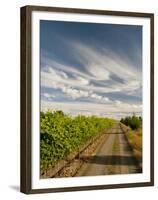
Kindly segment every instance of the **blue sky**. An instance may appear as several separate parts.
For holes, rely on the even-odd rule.
[[[140,114],[142,111],[142,27],[133,25],[100,24],[92,23],[72,22],[50,21],[42,20],[40,23],[40,56],[41,78],[41,110],[47,110],[49,109],[56,110],[60,109],[69,114],[74,115],[78,114],[95,115],[119,118],[123,116],[128,115],[134,112]]]

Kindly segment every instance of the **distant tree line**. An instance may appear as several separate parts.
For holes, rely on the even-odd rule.
[[[124,118],[121,118],[120,122],[126,125],[127,126],[128,126],[133,130],[140,128],[142,125],[142,118],[140,115],[139,117],[135,116],[135,114],[132,115],[134,116],[128,116]]]

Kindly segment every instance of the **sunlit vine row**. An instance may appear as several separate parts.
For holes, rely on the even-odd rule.
[[[45,113],[41,112],[40,117],[40,161],[41,171],[45,170],[51,165],[55,165],[56,162],[60,160],[65,158],[68,154],[75,150],[82,144],[83,144],[91,138],[100,133],[104,129],[109,127],[115,123],[115,120],[93,116],[88,117],[88,116],[79,115],[75,117],[73,117],[66,115],[61,111],[57,111],[51,112],[50,111]]]

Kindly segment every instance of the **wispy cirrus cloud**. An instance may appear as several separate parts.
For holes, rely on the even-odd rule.
[[[81,51],[76,50],[76,45],[74,45],[74,48],[71,47],[73,51],[80,55],[80,59],[82,60],[82,64],[86,69],[87,72],[78,70],[76,66],[67,66],[60,63],[52,60],[49,58],[44,58],[45,64],[41,73],[42,81],[42,85],[47,87],[62,88],[66,87],[72,89],[73,88],[85,90],[90,90],[95,92],[99,92],[104,94],[110,92],[117,92],[122,91],[130,94],[134,91],[138,91],[141,86],[141,72],[128,64],[129,63],[120,63],[116,55],[115,59],[112,55],[112,58],[108,57],[108,59],[106,55],[99,54],[97,49],[92,51],[90,47],[88,52],[88,47],[84,48],[84,47],[79,50]],[[81,54],[83,57],[87,56],[85,64],[81,58]],[[103,82],[98,87],[95,83],[101,81]],[[71,77],[68,75],[71,74]],[[121,65],[122,64],[122,68]]]
[[[126,54],[115,50],[104,43],[98,46],[97,42],[89,43],[85,43],[81,40],[72,39],[63,37],[59,34],[57,37],[62,45],[61,52],[65,49],[65,55],[58,52],[58,56],[45,48],[41,49],[41,87],[45,88],[42,101],[42,109],[48,107],[57,108],[56,103],[58,101],[60,105],[58,108],[62,107],[62,109],[66,110],[70,113],[76,112],[77,113],[82,110],[82,113],[95,113],[90,111],[92,106],[98,113],[112,112],[119,112],[126,107],[129,112],[141,112],[142,78],[142,73],[141,66],[138,67],[138,63],[131,60],[131,55]],[[138,53],[137,59],[141,59],[141,50],[135,46]],[[83,109],[84,103],[89,105],[89,112],[87,109]],[[75,111],[75,106],[78,106],[78,111]],[[45,92],[49,89],[49,93]],[[70,109],[70,101],[72,106]],[[47,101],[47,100],[49,100],[49,106]],[[104,106],[103,112],[101,110]]]
[[[43,86],[56,89],[60,89],[61,91],[62,92],[69,96],[73,99],[77,99],[83,97],[90,98],[94,100],[101,100],[105,102],[107,102],[109,101],[108,97],[105,97],[97,94],[92,91],[94,90],[89,90],[88,88],[89,84],[89,80],[86,79],[82,77],[75,75],[73,76],[76,78],[68,78],[67,74],[64,72],[52,69],[53,68],[48,68],[48,70],[43,72],[41,72],[41,80],[42,86]],[[84,87],[87,86],[86,88]],[[45,92],[44,95],[45,97]],[[46,94],[48,95],[47,92]]]

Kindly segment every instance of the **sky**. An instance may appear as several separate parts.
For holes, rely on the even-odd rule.
[[[85,115],[94,115],[108,117],[120,118],[134,113],[141,116],[142,110],[142,26],[130,25],[102,24],[94,23],[72,22],[52,21],[40,20],[40,58],[41,80],[40,94],[41,98],[41,111],[54,110],[61,110],[70,115],[84,114]]]

